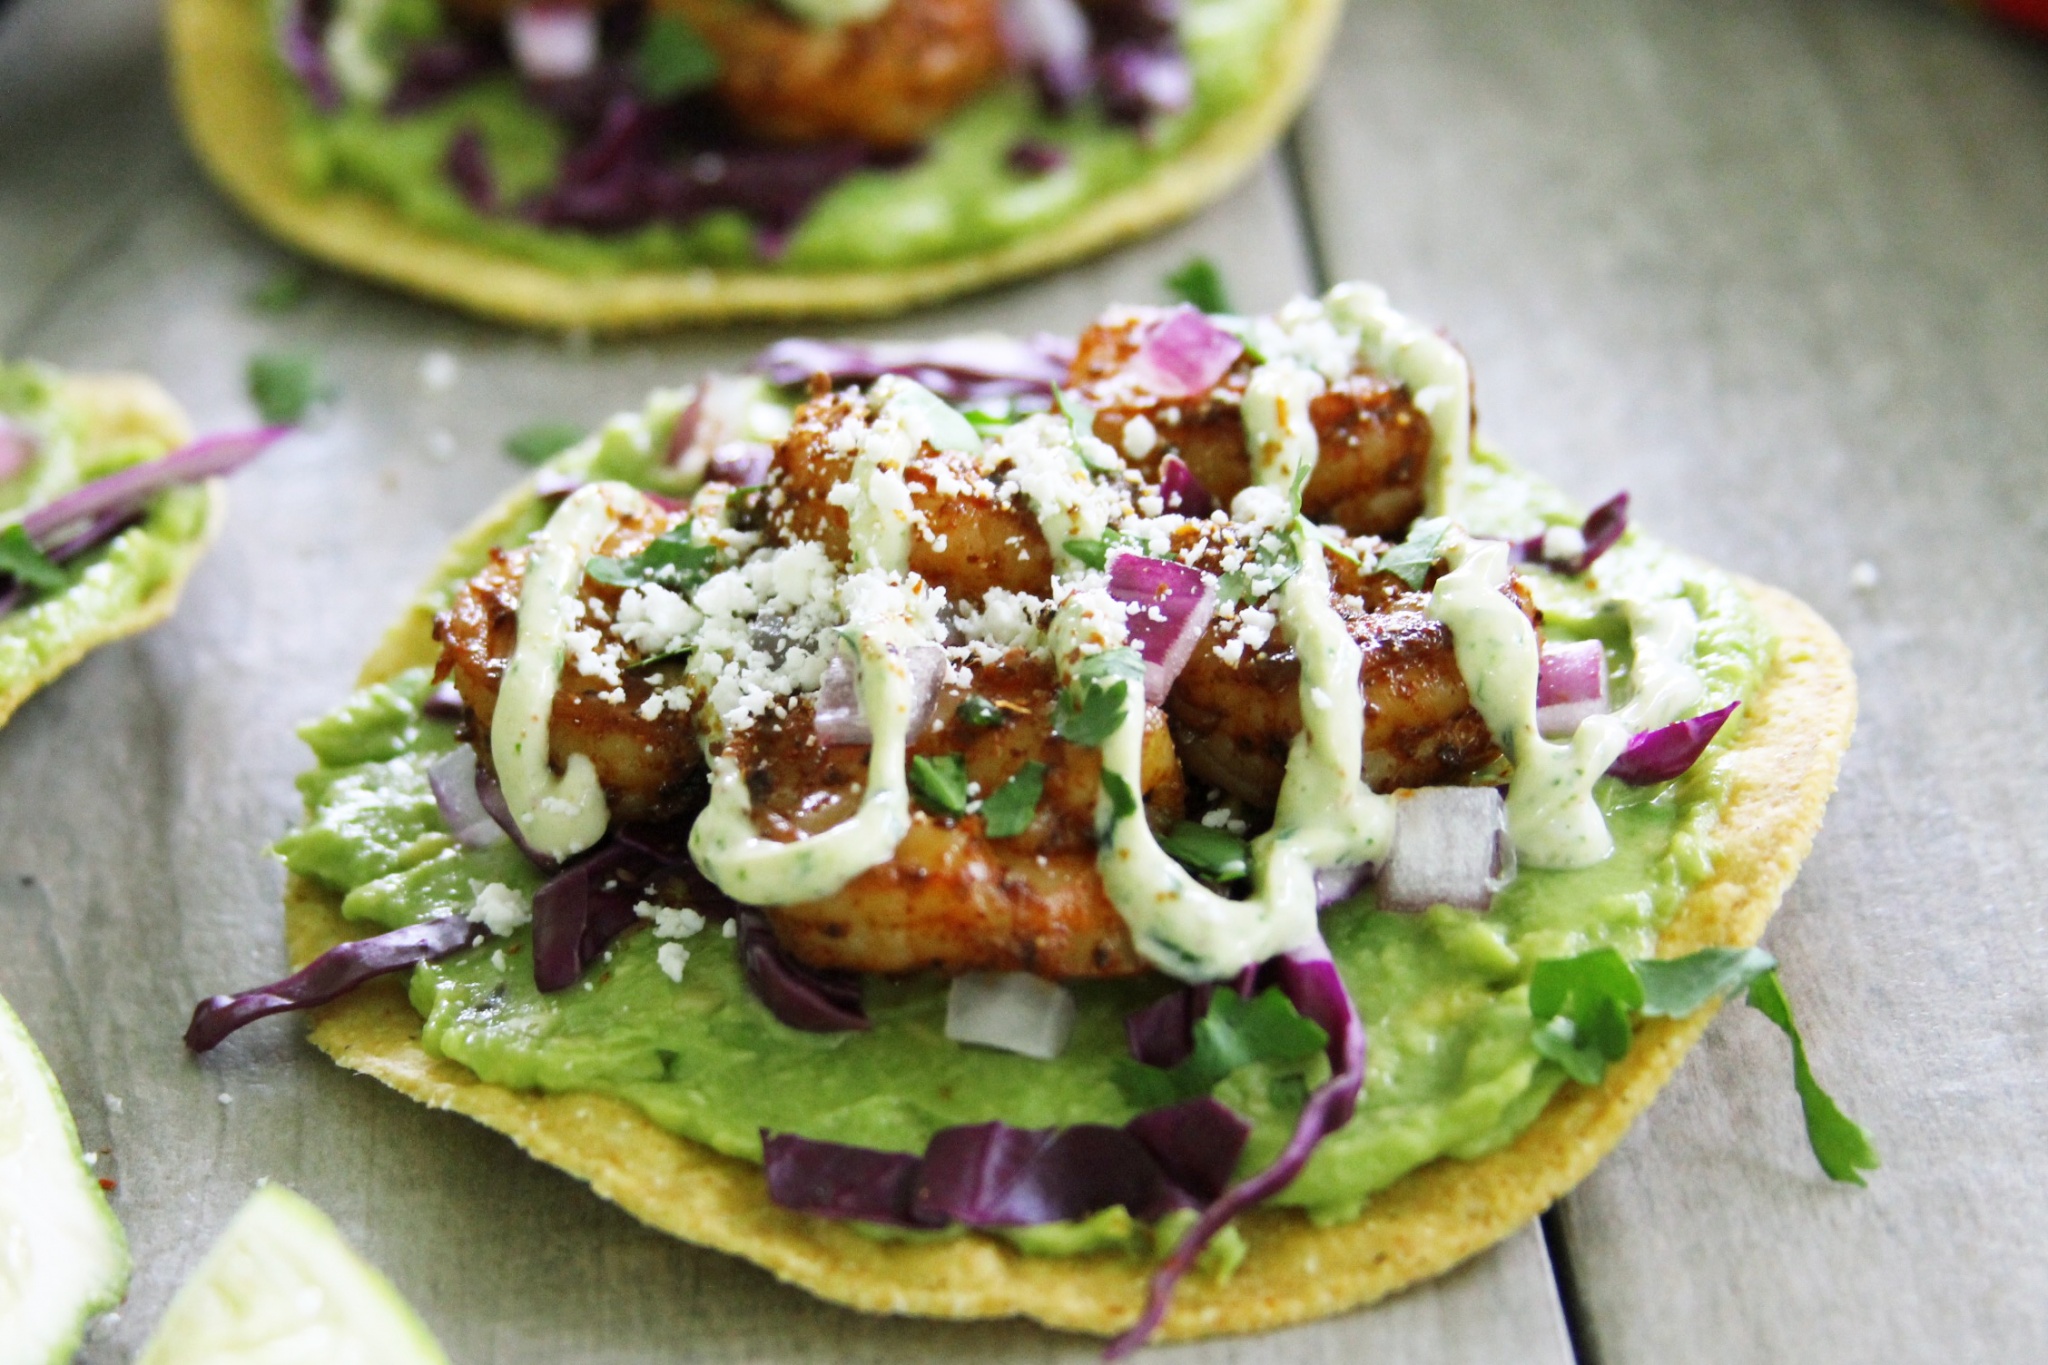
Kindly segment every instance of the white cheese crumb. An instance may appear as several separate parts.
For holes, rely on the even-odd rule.
[[[1148,418],[1141,414],[1130,419],[1123,428],[1122,443],[1125,455],[1134,460],[1142,460],[1155,448],[1158,438],[1156,427]]]
[[[1586,550],[1586,543],[1582,533],[1577,527],[1567,526],[1549,526],[1542,535],[1541,554],[1545,560],[1555,563],[1574,563],[1583,556]]]
[[[1204,814],[1199,822],[1206,828],[1215,829],[1221,828],[1231,819],[1231,813],[1228,807],[1219,807]]]
[[[635,912],[640,918],[653,920],[655,937],[669,940],[693,937],[706,927],[706,919],[701,913],[686,907],[670,907],[647,901],[642,901],[635,906]]]
[[[1869,591],[1874,589],[1880,584],[1881,576],[1878,566],[1867,560],[1858,562],[1850,569],[1849,580],[1851,587],[1859,591]]]
[[[233,1100],[232,1095],[227,1092],[220,1092],[216,1098],[219,1103],[224,1106],[232,1104]]]
[[[502,948],[494,950],[490,959],[495,969],[501,972],[507,971],[508,965],[507,958]]]
[[[663,972],[673,982],[680,984],[689,956],[689,950],[677,943],[666,943],[657,952],[657,964]]]
[[[102,1096],[106,1108],[110,1114],[117,1115],[123,1113],[124,1103],[121,1097],[110,1094]]]
[[[481,889],[466,917],[473,923],[482,923],[492,935],[503,936],[530,922],[532,915],[530,900],[503,883],[490,883]]]
[[[735,938],[737,934],[737,920],[728,918],[722,926],[722,936],[729,939]]]
[[[426,391],[436,393],[445,392],[453,387],[459,378],[460,366],[456,356],[445,349],[434,349],[424,353],[419,368],[419,382]]]

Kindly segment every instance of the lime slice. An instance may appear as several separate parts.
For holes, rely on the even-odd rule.
[[[135,1365],[443,1365],[449,1362],[436,1340],[390,1283],[352,1251],[329,1219],[313,1205],[280,1185],[269,1185],[250,1198],[175,1297]]]
[[[0,998],[0,1365],[35,1365],[72,1359],[89,1318],[120,1303],[127,1287],[129,1262],[124,1235],[98,1184],[83,1161],[76,1129],[54,1076],[11,1006]]]

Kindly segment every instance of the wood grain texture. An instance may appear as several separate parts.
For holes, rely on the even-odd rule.
[[[455,532],[519,473],[498,451],[504,434],[538,418],[593,421],[710,365],[735,366],[772,336],[762,329],[593,345],[503,331],[350,282],[323,276],[305,307],[282,319],[250,314],[241,300],[286,260],[250,231],[174,149],[118,203],[93,176],[105,167],[48,150],[88,127],[109,147],[173,147],[154,57],[129,72],[119,98],[74,73],[109,70],[149,49],[156,23],[148,0],[18,0],[0,35],[0,242],[29,241],[43,256],[0,256],[0,338],[61,364],[157,374],[206,429],[249,422],[241,368],[256,349],[312,352],[344,394],[325,419],[234,480],[228,526],[174,619],[144,639],[103,649],[27,705],[0,735],[0,968],[0,987],[45,1044],[91,1145],[108,1145],[138,1269],[128,1306],[95,1334],[84,1360],[127,1360],[212,1237],[259,1178],[283,1179],[314,1199],[410,1298],[460,1362],[487,1362],[1093,1360],[1097,1344],[1019,1324],[953,1326],[864,1317],[819,1303],[748,1266],[653,1233],[467,1120],[426,1110],[318,1056],[293,1021],[264,1023],[197,1063],[177,1043],[192,1003],[205,994],[282,974],[281,871],[263,850],[298,814],[292,778],[307,760],[290,727],[344,696],[361,661]],[[1161,1361],[1569,1362],[1544,1242],[1532,1229],[1436,1283],[1369,1311],[1283,1334],[1159,1351]],[[1268,308],[1308,282],[1302,239],[1279,169],[1272,165],[1201,221],[1078,270],[870,331],[906,336],[977,327],[1075,329],[1110,299],[1159,300],[1161,275],[1196,250],[1224,260],[1241,307]],[[73,24],[72,8],[91,17],[92,45],[42,51],[19,37]],[[422,385],[421,361],[435,349],[457,357],[460,379],[443,393]],[[21,76],[42,60],[72,65]]]
[[[1504,7],[1475,0],[1379,0],[1355,7],[1300,144],[1314,222],[1331,272],[1380,279],[1402,306],[1445,324],[1474,357],[1483,424],[1508,451],[1592,501],[1627,485],[1640,520],[1680,544],[1796,592],[1835,622],[1858,656],[1864,712],[1828,825],[1771,935],[1821,1076],[1872,1130],[1887,1163],[1864,1192],[1828,1186],[1804,1148],[1782,1039],[1749,1012],[1731,1012],[1619,1152],[1563,1206],[1583,1346],[1600,1363],[2036,1360],[2048,1342],[2048,1009],[2039,983],[2048,972],[2048,781],[2040,738],[2048,713],[2048,53],[1927,5],[1770,0],[1610,0]],[[1851,585],[1858,563],[1878,571],[1876,587]]]

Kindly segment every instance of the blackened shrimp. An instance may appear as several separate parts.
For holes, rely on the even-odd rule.
[[[558,767],[578,752],[590,758],[614,815],[631,821],[668,817],[692,805],[701,786],[702,757],[689,710],[650,707],[651,719],[641,711],[655,689],[647,676],[614,650],[571,652],[562,670],[550,720],[551,756]],[[515,646],[524,554],[494,549],[485,568],[458,589],[448,609],[435,618],[434,632],[443,649],[436,676],[452,679],[470,714],[472,739],[487,763],[498,692]],[[633,555],[680,518],[648,504],[645,511],[623,522],[602,547],[602,554],[619,557]],[[622,590],[586,577],[580,589],[587,624],[600,628],[616,616]]]
[[[1127,309],[1106,316],[1082,334],[1068,378],[1076,397],[1096,412],[1094,434],[1125,453],[1150,481],[1157,482],[1159,465],[1167,454],[1177,455],[1218,502],[1225,506],[1251,482],[1251,465],[1240,406],[1255,363],[1247,354],[1207,392],[1195,398],[1160,397],[1127,371],[1149,327],[1158,320],[1159,310]],[[1414,406],[1406,387],[1360,369],[1311,401],[1309,417],[1319,437],[1319,460],[1302,497],[1302,509],[1310,518],[1356,533],[1397,536],[1422,509],[1431,433],[1428,418]],[[1135,440],[1133,422],[1149,424],[1149,437]]]
[[[889,861],[858,876],[830,897],[766,911],[779,940],[800,959],[815,966],[892,973],[914,971],[1029,971],[1053,979],[1126,975],[1145,969],[1097,873],[1095,819],[1101,767],[1098,751],[1061,740],[1050,731],[1058,683],[1051,663],[1016,651],[978,669],[972,693],[994,706],[1003,719],[994,726],[973,725],[958,709],[967,694],[951,687],[942,692],[935,724],[910,747],[913,756],[959,755],[984,800],[1031,762],[1044,764],[1043,793],[1029,827],[1013,837],[991,838],[982,814],[947,815],[915,802],[912,827]],[[759,832],[785,843],[823,831],[850,817],[860,804],[869,752],[866,746],[826,746],[815,735],[811,703],[802,699],[783,718],[741,731],[725,751],[740,762]],[[1141,785],[1148,820],[1168,828],[1183,814],[1184,787],[1163,714],[1148,712]]]

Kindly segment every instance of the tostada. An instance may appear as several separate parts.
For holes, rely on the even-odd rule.
[[[71,375],[37,364],[0,362],[0,725],[38,690],[102,644],[146,630],[171,614],[186,579],[218,528],[225,503],[220,478],[247,463],[280,433],[273,430],[192,440],[187,419],[161,387],[136,375]]]
[[[1305,97],[1341,10],[1337,0],[300,0],[172,0],[169,36],[180,109],[197,152],[219,183],[263,225],[316,257],[482,314],[546,327],[620,329],[751,316],[884,313],[1055,266],[1170,222],[1224,191],[1273,142]]]
[[[307,725],[306,822],[283,839],[293,978],[199,1005],[186,1040],[202,1051],[263,1014],[319,1005],[313,1040],[345,1065],[494,1127],[661,1229],[750,1259],[823,1296],[872,1311],[967,1317],[1021,1314],[1119,1341],[1265,1328],[1357,1305],[1441,1271],[1508,1234],[1585,1175],[1665,1081],[1722,996],[1742,990],[1791,1033],[1791,1014],[1758,937],[1811,842],[1853,725],[1853,679],[1841,643],[1809,609],[1629,530],[1624,497],[1581,517],[1551,488],[1474,442],[1466,360],[1367,286],[1347,284],[1258,318],[1141,308],[1111,310],[1075,342],[780,343],[748,374],[660,393],[560,457],[467,532],[341,707]],[[1839,1179],[1875,1164],[1866,1138],[1820,1091],[1793,1036],[1814,1151]]]

